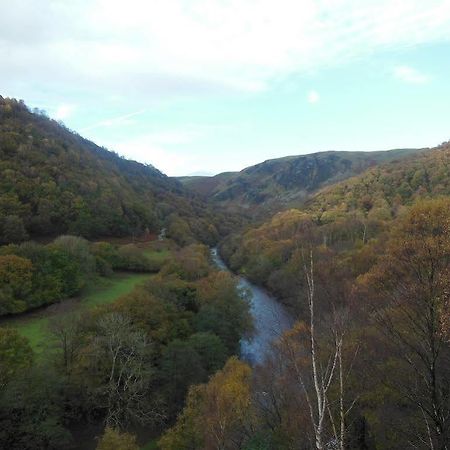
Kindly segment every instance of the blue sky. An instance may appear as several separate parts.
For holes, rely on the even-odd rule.
[[[327,150],[374,150],[407,147],[435,146],[450,137],[450,0],[163,0],[73,0],[69,2],[54,0],[17,0],[0,4],[0,95],[22,98],[31,106],[45,109],[48,113],[82,135],[127,157],[152,164],[169,175],[181,175],[201,172],[210,173],[241,169],[269,158]]]

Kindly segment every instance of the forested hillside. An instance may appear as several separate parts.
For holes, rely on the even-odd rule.
[[[39,111],[30,111],[22,101],[0,98],[0,448],[53,450],[98,448],[137,449],[136,438],[126,432],[138,428],[140,441],[145,442],[161,433],[182,409],[187,391],[191,385],[204,382],[238,352],[240,339],[253,329],[248,304],[231,275],[218,271],[210,261],[208,247],[242,223],[241,217],[215,211],[196,195],[189,192],[177,181],[169,178],[153,167],[126,160],[72,132]]]
[[[180,177],[181,181],[192,190],[215,201],[222,206],[240,207],[254,211],[268,210],[277,211],[292,205],[297,205],[325,186],[330,185],[363,172],[368,168],[382,163],[404,158],[424,150],[418,149],[401,149],[392,151],[358,152],[331,151],[298,156],[292,156],[270,160],[247,168],[237,173],[230,172],[217,175],[213,177]]]
[[[272,360],[255,376],[262,377],[253,388],[269,392],[274,402],[267,409],[257,401],[250,402],[250,408],[257,417],[272,421],[272,432],[260,431],[266,439],[272,439],[276,448],[307,448],[314,441],[346,443],[345,448],[393,449],[402,448],[446,448],[450,440],[450,337],[449,333],[450,307],[448,292],[450,265],[449,221],[450,217],[449,185],[450,145],[446,143],[432,151],[401,161],[374,168],[356,177],[325,189],[309,201],[304,209],[292,209],[278,213],[261,225],[228,237],[221,245],[222,255],[231,267],[257,283],[264,285],[291,309],[298,319],[296,326],[281,339]],[[311,406],[312,399],[330,402],[329,411]],[[318,431],[316,421],[321,417],[323,428]],[[335,372],[330,372],[333,362],[339,362]],[[315,340],[317,355],[311,345],[311,339]],[[302,413],[295,413],[300,401]],[[322,383],[331,385],[329,393]],[[281,371],[272,378],[273,370]]]
[[[234,270],[243,270],[254,281],[268,285],[272,289],[277,291],[276,270],[281,267],[286,270],[286,263],[301,241],[302,233],[319,234],[318,242],[326,248],[336,248],[341,252],[354,248],[378,238],[390,229],[392,222],[417,200],[450,195],[450,143],[445,143],[433,150],[402,160],[393,162],[370,169],[360,175],[324,189],[313,197],[300,209],[289,209],[278,213],[261,225],[239,234],[229,236],[222,245],[223,252]],[[278,282],[288,292],[295,292],[285,280]]]
[[[209,178],[182,179],[195,193],[152,167],[126,160],[78,136],[38,111],[31,113],[21,101],[0,98],[0,447],[14,450],[59,449],[138,450],[142,445],[163,450],[422,449],[447,450],[450,436],[450,142],[433,149],[364,153],[333,152],[267,161],[237,174],[228,173]],[[250,338],[260,318],[248,296],[256,287],[214,266],[210,247],[217,245],[231,270],[266,288],[285,306],[289,320],[257,360],[246,359],[241,342]],[[281,319],[272,310],[268,327]]]
[[[450,143],[443,143],[442,145],[432,150],[407,159],[376,167],[359,176],[325,189],[308,202],[305,209],[318,214],[318,219],[324,222],[334,220],[339,216],[358,211],[364,214],[368,219],[378,217],[388,219],[394,217],[401,206],[408,205],[418,198],[432,197],[450,194]]]
[[[180,183],[166,176],[153,167],[124,159],[68,130],[62,125],[48,118],[38,111],[31,112],[22,101],[0,98],[0,243],[19,242],[30,238],[59,235],[65,233],[77,234],[89,238],[104,236],[124,236],[139,235],[147,231],[155,233],[162,227],[184,242],[193,242],[195,237],[211,242],[217,239],[213,216],[204,206],[203,202],[187,192]],[[226,226],[226,221],[220,220],[221,226]]]

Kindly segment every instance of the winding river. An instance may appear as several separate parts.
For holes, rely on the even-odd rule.
[[[251,338],[241,340],[241,358],[253,366],[262,363],[271,351],[271,343],[285,331],[293,325],[294,320],[285,307],[281,304],[265,290],[251,283],[245,278],[237,275],[239,287],[247,290],[250,294],[250,311],[253,317],[255,330]],[[230,271],[218,253],[217,248],[211,250],[212,259],[221,270]]]

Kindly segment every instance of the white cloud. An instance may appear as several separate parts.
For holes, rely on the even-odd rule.
[[[73,113],[75,109],[75,106],[70,104],[60,104],[56,109],[53,115],[51,116],[56,120],[64,120],[70,117]]]
[[[320,98],[320,96],[318,92],[314,90],[310,90],[307,96],[307,101],[312,104],[319,102]]]
[[[83,128],[79,131],[84,132],[89,131],[97,128],[108,127],[114,127],[122,125],[128,125],[133,123],[132,118],[143,114],[148,111],[145,109],[130,113],[116,117],[103,120],[90,125]]]
[[[224,127],[208,124],[198,124],[192,123],[176,128],[149,132],[133,137],[126,137],[108,141],[103,143],[106,147],[130,158],[138,161],[151,164],[170,176],[186,175],[187,173],[199,170],[204,167],[204,158],[198,154],[191,151],[186,147],[190,144],[195,144]]]
[[[182,152],[170,149],[158,141],[158,136],[149,134],[140,136],[127,140],[111,143],[108,147],[113,150],[134,160],[153,165],[163,172],[171,176],[176,176],[186,174],[190,167],[199,167],[199,162],[196,157],[188,152]]]
[[[168,95],[225,89],[258,92],[268,88],[273,80],[293,73],[341,63],[387,49],[396,49],[424,43],[450,41],[450,0],[312,0],[177,0],[151,2],[144,0],[80,0],[71,2],[41,1],[38,8],[34,0],[19,0],[12,2],[0,2],[0,57],[7,62],[0,75],[0,84],[5,87],[17,81],[26,84],[29,76],[38,84],[51,84],[53,90],[60,88],[63,92],[68,85],[73,89],[108,96],[113,90],[141,96]]]
[[[393,69],[393,73],[394,77],[398,79],[407,83],[416,84],[423,84],[429,81],[429,76],[411,67],[407,66],[398,66]]]

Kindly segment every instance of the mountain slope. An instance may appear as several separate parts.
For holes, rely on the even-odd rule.
[[[341,216],[345,216],[350,212],[361,214],[369,218],[374,217],[388,219],[396,215],[401,207],[410,204],[419,198],[432,197],[443,195],[450,195],[450,141],[426,152],[417,154],[406,159],[395,161],[372,168],[359,175],[325,188],[304,204],[304,209],[315,214],[321,222],[333,221]]]
[[[22,101],[0,98],[0,244],[19,241],[31,237],[53,236],[64,233],[78,234],[87,237],[132,235],[141,233],[146,230],[155,231],[165,224],[171,215],[193,218],[205,215],[204,204],[195,199],[178,181],[168,177],[153,167],[124,159],[102,148],[70,131],[56,122],[40,114],[32,113]]]
[[[371,168],[359,175],[323,189],[297,209],[288,209],[270,216],[239,233],[227,237],[221,244],[221,254],[234,271],[241,271],[254,282],[264,285],[288,303],[294,305],[300,292],[305,291],[297,286],[302,268],[298,263],[304,248],[314,247],[317,256],[327,263],[334,254],[342,258],[340,270],[346,267],[348,272],[345,276],[356,276],[369,268],[379,253],[378,247],[384,244],[396,220],[418,201],[450,196],[450,142],[430,150],[399,161],[394,161]]]
[[[239,205],[246,208],[261,207],[268,209],[280,209],[294,203],[302,201],[321,188],[358,174],[370,167],[381,163],[403,158],[422,150],[416,149],[400,149],[390,151],[360,152],[331,151],[299,156],[291,156],[271,160],[249,167],[238,173],[225,173],[210,177],[184,177],[180,179],[190,189],[223,204],[234,205]]]

